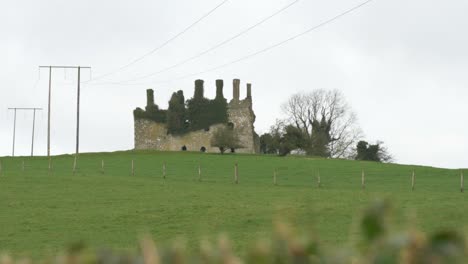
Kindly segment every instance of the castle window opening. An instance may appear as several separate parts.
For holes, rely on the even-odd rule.
[[[234,123],[230,122],[228,124],[228,128],[230,129],[234,129]]]
[[[205,153],[206,151],[206,147],[202,146],[200,149],[201,152]]]
[[[185,146],[186,145],[182,146],[181,150],[183,151],[187,151],[187,147]]]
[[[230,153],[235,153],[235,149],[233,148],[232,147],[230,151],[232,152]]]

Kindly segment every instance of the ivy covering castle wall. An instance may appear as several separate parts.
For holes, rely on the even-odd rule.
[[[154,92],[152,89],[148,89],[147,92],[147,104],[144,110],[140,108],[136,108],[133,113],[135,119],[146,119],[154,121],[160,123],[166,123],[167,119],[167,111],[165,110],[160,110],[158,106],[154,103]]]
[[[148,119],[159,123],[163,123],[167,125],[167,129],[169,134],[179,135],[193,131],[202,130],[208,130],[212,125],[219,124],[227,124],[228,119],[227,110],[228,103],[223,94],[223,80],[216,80],[217,91],[215,99],[211,100],[204,97],[204,80],[195,80],[195,92],[193,98],[186,101],[182,90],[172,94],[167,110],[160,110],[158,106],[154,103],[154,92],[150,89],[147,90],[147,105],[145,110],[138,108],[134,110],[134,119]]]
[[[240,99],[240,80],[236,79],[233,82],[233,98],[228,102],[223,93],[224,84],[223,80],[216,80],[216,95],[215,99],[209,99],[204,96],[204,80],[196,80],[193,97],[186,100],[183,91],[174,92],[169,101],[167,110],[160,109],[154,102],[154,93],[152,89],[147,90],[147,105],[144,110],[140,108],[134,109],[135,149],[152,149],[172,151],[180,151],[180,150],[213,152],[218,150],[210,145],[211,139],[216,131],[225,127],[230,127],[239,139],[242,147],[235,152],[244,153],[259,153],[259,136],[255,133],[254,124],[256,118],[252,108],[251,84],[247,84],[245,99]]]

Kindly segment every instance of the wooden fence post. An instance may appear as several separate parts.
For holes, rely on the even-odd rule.
[[[236,161],[234,171],[234,176],[235,184],[238,184],[238,164]]]
[[[464,190],[464,175],[462,170],[461,175],[460,183],[461,185],[461,191],[463,194]]]
[[[26,161],[22,160],[22,172],[26,171],[25,170],[25,162]]]
[[[415,187],[415,172],[413,169],[412,178],[411,184],[412,188],[412,191],[414,191]]]
[[[361,181],[362,188],[364,191],[365,187],[365,174],[364,170],[362,170]]]
[[[277,183],[277,171],[278,170],[274,169],[273,179],[273,183],[276,187]]]
[[[317,184],[318,188],[321,188],[321,181],[320,172],[318,169],[317,174]]]
[[[76,154],[74,158],[73,169],[73,174],[74,176],[76,172],[77,162],[77,156]]]
[[[134,161],[132,158],[131,166],[131,170],[133,170],[131,172],[133,177],[135,174]]]
[[[201,181],[202,177],[201,166],[199,163],[198,170],[198,180]]]
[[[101,173],[104,174],[105,174],[105,169],[104,168],[105,164],[103,158],[101,161]]]
[[[163,169],[162,167],[163,171],[163,179],[166,179],[166,162],[163,163]]]
[[[50,175],[52,171],[53,166],[52,161],[52,157],[49,157],[48,170],[48,174]]]

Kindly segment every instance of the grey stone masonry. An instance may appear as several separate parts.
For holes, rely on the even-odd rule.
[[[209,152],[217,152],[218,150],[211,146],[210,142],[215,131],[226,124],[216,124],[210,127],[209,130],[202,130],[189,132],[182,135],[172,135],[167,133],[167,128],[166,124],[140,118],[135,118],[134,122],[135,144],[135,149],[153,149],[165,151],[180,151],[183,147],[189,151],[199,151],[203,149]],[[252,88],[251,84],[246,84],[246,99],[240,100],[240,79],[233,79],[233,98],[228,104],[227,110],[228,118],[228,123],[233,126],[235,132],[239,137],[242,148],[237,149],[236,152],[241,153],[260,153],[260,144],[259,137],[255,131],[254,125],[256,117],[253,110]],[[223,98],[223,80],[216,80],[216,98]],[[194,96],[203,96],[203,80],[197,80]],[[154,103],[154,96],[152,90],[147,95],[148,102]]]

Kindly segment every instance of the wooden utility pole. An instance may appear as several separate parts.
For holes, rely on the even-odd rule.
[[[79,65],[78,67],[77,94],[77,113],[76,136],[76,152],[74,160],[74,172],[75,172],[77,164],[77,159],[79,151],[79,132],[80,122],[79,124],[80,118],[80,94],[81,72],[81,68]]]
[[[51,92],[52,74],[52,66],[49,66],[49,76],[48,95],[48,114],[47,137],[47,155],[49,158],[49,171],[51,167],[50,154],[50,137],[51,119]]]
[[[35,124],[36,114],[36,110],[41,110],[43,109],[38,109],[34,108],[33,111],[33,121],[32,132],[31,149],[31,157],[35,156],[34,155],[34,147],[35,131]]]
[[[15,108],[13,108],[14,112],[14,118],[13,135],[12,151],[12,155],[14,158],[15,154],[15,144],[16,128],[16,123],[17,109]],[[11,108],[10,110],[12,110]]]
[[[31,152],[31,156],[33,156],[34,145],[35,125],[35,121],[36,111],[38,110],[42,110],[42,108],[8,108],[8,110],[13,110],[14,112],[14,118],[13,135],[12,152],[12,156],[15,156],[15,151],[16,131],[16,123],[17,111],[24,111],[22,110],[29,111],[33,111],[33,116],[32,133]]]
[[[73,168],[73,172],[75,172],[77,164],[77,159],[79,152],[79,135],[80,101],[80,96],[81,74],[81,69],[91,69],[91,67],[73,66],[39,66],[39,68],[49,68],[49,81],[48,114],[48,121],[47,144],[47,154],[49,158],[49,170],[51,166],[50,149],[50,130],[51,124],[50,120],[51,112],[51,91],[52,73],[52,69],[77,69],[78,73],[77,88],[77,114],[76,137],[76,150]]]

